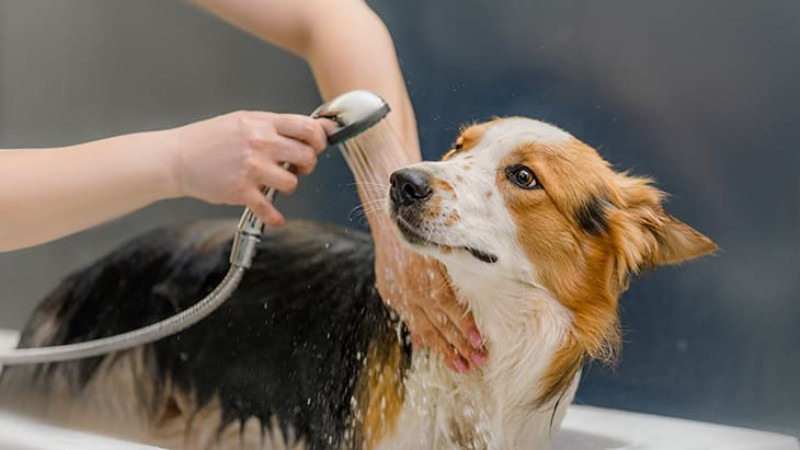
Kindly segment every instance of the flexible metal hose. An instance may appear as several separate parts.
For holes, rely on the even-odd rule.
[[[122,334],[85,342],[48,347],[0,349],[0,366],[54,362],[97,356],[150,343],[184,330],[208,316],[230,297],[238,286],[245,272],[249,268],[264,230],[264,225],[250,209],[246,208],[241,218],[234,238],[230,259],[231,266],[225,277],[215,289],[195,305],[162,321]],[[383,119],[389,111],[388,105],[376,94],[366,91],[352,91],[343,94],[322,105],[311,114],[312,118],[324,118],[332,120],[336,126],[328,137],[328,144],[333,145],[341,144],[373,126]],[[275,195],[275,188],[269,188],[264,191],[265,198],[271,202]],[[288,169],[289,165],[284,163],[283,168]]]
[[[45,363],[92,357],[126,349],[158,340],[176,333],[189,327],[210,314],[226,300],[236,289],[244,274],[245,268],[232,266],[220,284],[203,299],[191,307],[177,314],[162,321],[125,333],[95,340],[85,342],[49,347],[0,350],[0,365],[6,366],[11,365]]]
[[[235,236],[230,258],[231,266],[223,279],[212,292],[191,307],[164,320],[129,332],[85,342],[55,346],[7,349],[0,350],[0,366],[54,362],[97,356],[154,342],[179,332],[193,325],[209,315],[230,297],[238,286],[247,268],[249,268],[256,251],[264,225],[250,209],[246,208],[239,223]],[[265,196],[268,201],[273,201],[275,194],[274,188],[265,189]],[[289,168],[288,164],[284,164],[284,168]]]

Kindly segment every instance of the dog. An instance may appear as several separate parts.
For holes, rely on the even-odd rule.
[[[252,267],[235,293],[217,312],[188,330],[155,343],[101,357],[68,362],[6,368],[0,383],[5,405],[60,423],[170,448],[348,448],[403,449],[409,448],[544,449],[557,431],[578,386],[582,366],[587,360],[614,361],[621,343],[617,301],[632,277],[649,268],[677,263],[716,251],[712,240],[666,213],[661,205],[665,195],[650,179],[617,172],[592,148],[558,127],[528,118],[510,117],[467,126],[441,161],[416,163],[392,174],[385,208],[401,237],[412,250],[441,261],[460,299],[472,312],[490,351],[486,364],[465,374],[453,373],[438,357],[408,345],[408,330],[381,299],[375,287],[374,252],[369,235],[351,230],[300,221],[266,232]],[[163,228],[136,239],[66,279],[39,305],[22,334],[20,347],[66,344],[120,333],[175,314],[209,292],[225,274],[235,223],[213,221]]]

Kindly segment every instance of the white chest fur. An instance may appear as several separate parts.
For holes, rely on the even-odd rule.
[[[547,448],[547,444],[558,429],[567,407],[574,397],[580,375],[578,374],[564,393],[543,405],[535,404],[542,390],[541,381],[569,329],[570,315],[549,293],[533,284],[515,281],[490,270],[480,274],[472,273],[469,266],[448,263],[448,271],[462,297],[469,303],[481,331],[489,343],[489,357],[485,365],[464,375],[455,373],[442,364],[437,357],[423,353],[416,353],[407,377],[404,406],[397,423],[396,433],[383,442],[382,449],[418,448],[531,449]]]

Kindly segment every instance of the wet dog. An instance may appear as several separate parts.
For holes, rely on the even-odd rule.
[[[487,364],[466,374],[455,373],[426,351],[415,352],[407,343],[407,332],[375,290],[373,247],[368,234],[310,223],[295,223],[268,232],[238,291],[216,313],[190,329],[156,343],[99,358],[6,369],[0,384],[5,403],[56,422],[172,448],[544,448],[557,430],[578,385],[582,363],[588,359],[611,361],[620,344],[617,303],[631,276],[647,268],[694,258],[716,250],[712,241],[662,210],[663,193],[648,179],[616,172],[590,147],[557,127],[526,118],[503,118],[465,128],[442,161],[418,163],[393,173],[386,207],[399,233],[412,249],[442,261],[460,297],[472,311],[490,349]],[[96,263],[64,280],[39,306],[22,334],[21,347],[66,344],[116,334],[160,320],[185,308],[209,292],[225,274],[234,222],[202,222],[157,230],[128,243]]]

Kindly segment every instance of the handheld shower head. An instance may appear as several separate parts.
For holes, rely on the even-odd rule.
[[[366,90],[357,90],[345,93],[338,96],[318,107],[311,115],[315,118],[326,118],[331,120],[336,124],[336,128],[328,137],[328,144],[337,145],[365,131],[375,125],[389,113],[390,109],[387,103],[378,95]]]
[[[343,144],[350,139],[371,128],[383,119],[390,110],[388,104],[378,95],[366,90],[356,90],[342,94],[321,105],[311,114],[311,118],[325,118],[334,122],[335,127],[328,136],[329,145]],[[248,207],[240,220],[237,233],[234,240],[230,261],[233,266],[249,268],[254,255],[256,246],[264,229],[264,225]],[[271,202],[275,195],[275,188],[265,188],[264,194]],[[284,164],[284,168],[289,168],[288,164]]]
[[[215,289],[195,305],[171,317],[136,330],[114,336],[83,342],[51,347],[23,348],[0,351],[0,364],[26,364],[51,362],[96,356],[152,342],[183,330],[207,316],[217,308],[233,293],[244,275],[245,270],[250,267],[263,231],[264,225],[248,207],[241,218],[233,241],[230,259],[231,266],[225,277]],[[368,130],[381,121],[391,111],[386,102],[377,95],[368,91],[360,90],[342,94],[317,108],[312,114],[312,118],[324,118],[332,120],[336,126],[328,137],[328,144],[346,146],[348,140]],[[274,188],[266,188],[264,194],[270,202],[275,194]]]

